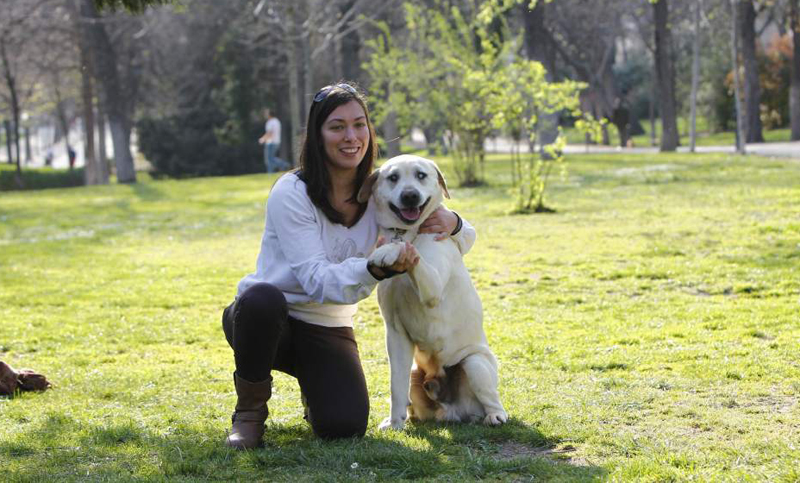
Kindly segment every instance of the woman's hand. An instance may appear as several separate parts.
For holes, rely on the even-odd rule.
[[[399,256],[395,263],[388,267],[385,267],[390,270],[401,273],[410,270],[418,264],[420,257],[415,247],[410,242],[404,242]],[[384,237],[380,236],[376,245],[379,247],[387,243]]]
[[[391,265],[387,267],[381,267],[369,264],[368,268],[375,278],[379,279],[384,279],[398,273],[404,273],[414,268],[419,263],[420,257],[415,247],[410,242],[403,242],[400,253],[396,261]],[[382,235],[377,240],[376,248],[380,247],[388,242]]]
[[[458,224],[458,216],[453,212],[442,206],[436,209],[420,226],[419,233],[436,233],[435,240],[440,241],[449,237],[451,233],[455,230]]]

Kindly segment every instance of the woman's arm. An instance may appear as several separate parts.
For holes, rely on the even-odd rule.
[[[367,260],[363,258],[349,258],[339,263],[334,263],[328,260],[322,237],[321,223],[317,218],[317,212],[312,202],[300,190],[305,190],[305,185],[294,179],[290,178],[276,184],[271,193],[267,205],[267,222],[277,236],[278,243],[293,273],[309,298],[318,303],[352,304],[368,296],[378,281],[367,269]]]

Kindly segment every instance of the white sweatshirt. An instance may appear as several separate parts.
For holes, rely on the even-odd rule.
[[[282,291],[287,301],[289,315],[309,323],[332,327],[352,326],[352,318],[357,309],[356,303],[369,295],[378,282],[367,270],[367,258],[375,246],[379,232],[372,202],[359,221],[351,228],[331,222],[312,202],[307,193],[306,184],[294,173],[288,173],[277,181],[271,191],[267,205],[266,223],[255,273],[247,275],[239,282],[237,297],[254,284],[261,282],[271,283]],[[463,255],[473,246],[476,236],[475,229],[464,220],[462,230],[453,237]]]

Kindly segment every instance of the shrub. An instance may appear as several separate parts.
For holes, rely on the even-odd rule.
[[[80,186],[84,185],[84,177],[83,168],[79,168],[71,170],[64,170],[49,168],[38,168],[36,169],[24,169],[22,172],[22,177],[24,184],[23,190],[35,190],[53,188],[60,188]],[[12,165],[3,165],[0,169],[0,191],[16,191],[20,189],[16,184],[15,179],[15,167]]]

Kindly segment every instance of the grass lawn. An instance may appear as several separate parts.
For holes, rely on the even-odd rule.
[[[178,480],[390,480],[394,479],[616,481],[800,481],[800,273],[800,162],[751,157],[674,155],[570,157],[568,177],[554,180],[549,204],[559,212],[548,215],[512,215],[507,158],[490,156],[487,187],[451,190],[450,206],[470,220],[480,235],[466,261],[485,306],[485,330],[501,364],[501,396],[512,419],[502,428],[460,425],[412,425],[403,433],[380,433],[376,426],[388,413],[389,382],[382,324],[374,294],[361,304],[355,326],[371,396],[370,426],[366,438],[329,443],[316,440],[303,420],[298,387],[290,377],[278,374],[264,450],[233,452],[222,444],[234,404],[232,354],[221,332],[220,313],[233,297],[238,279],[253,270],[262,232],[264,202],[275,177],[270,175],[155,182],[0,194],[0,358],[15,367],[32,367],[54,380],[54,390],[0,400],[0,469],[3,481]]]

